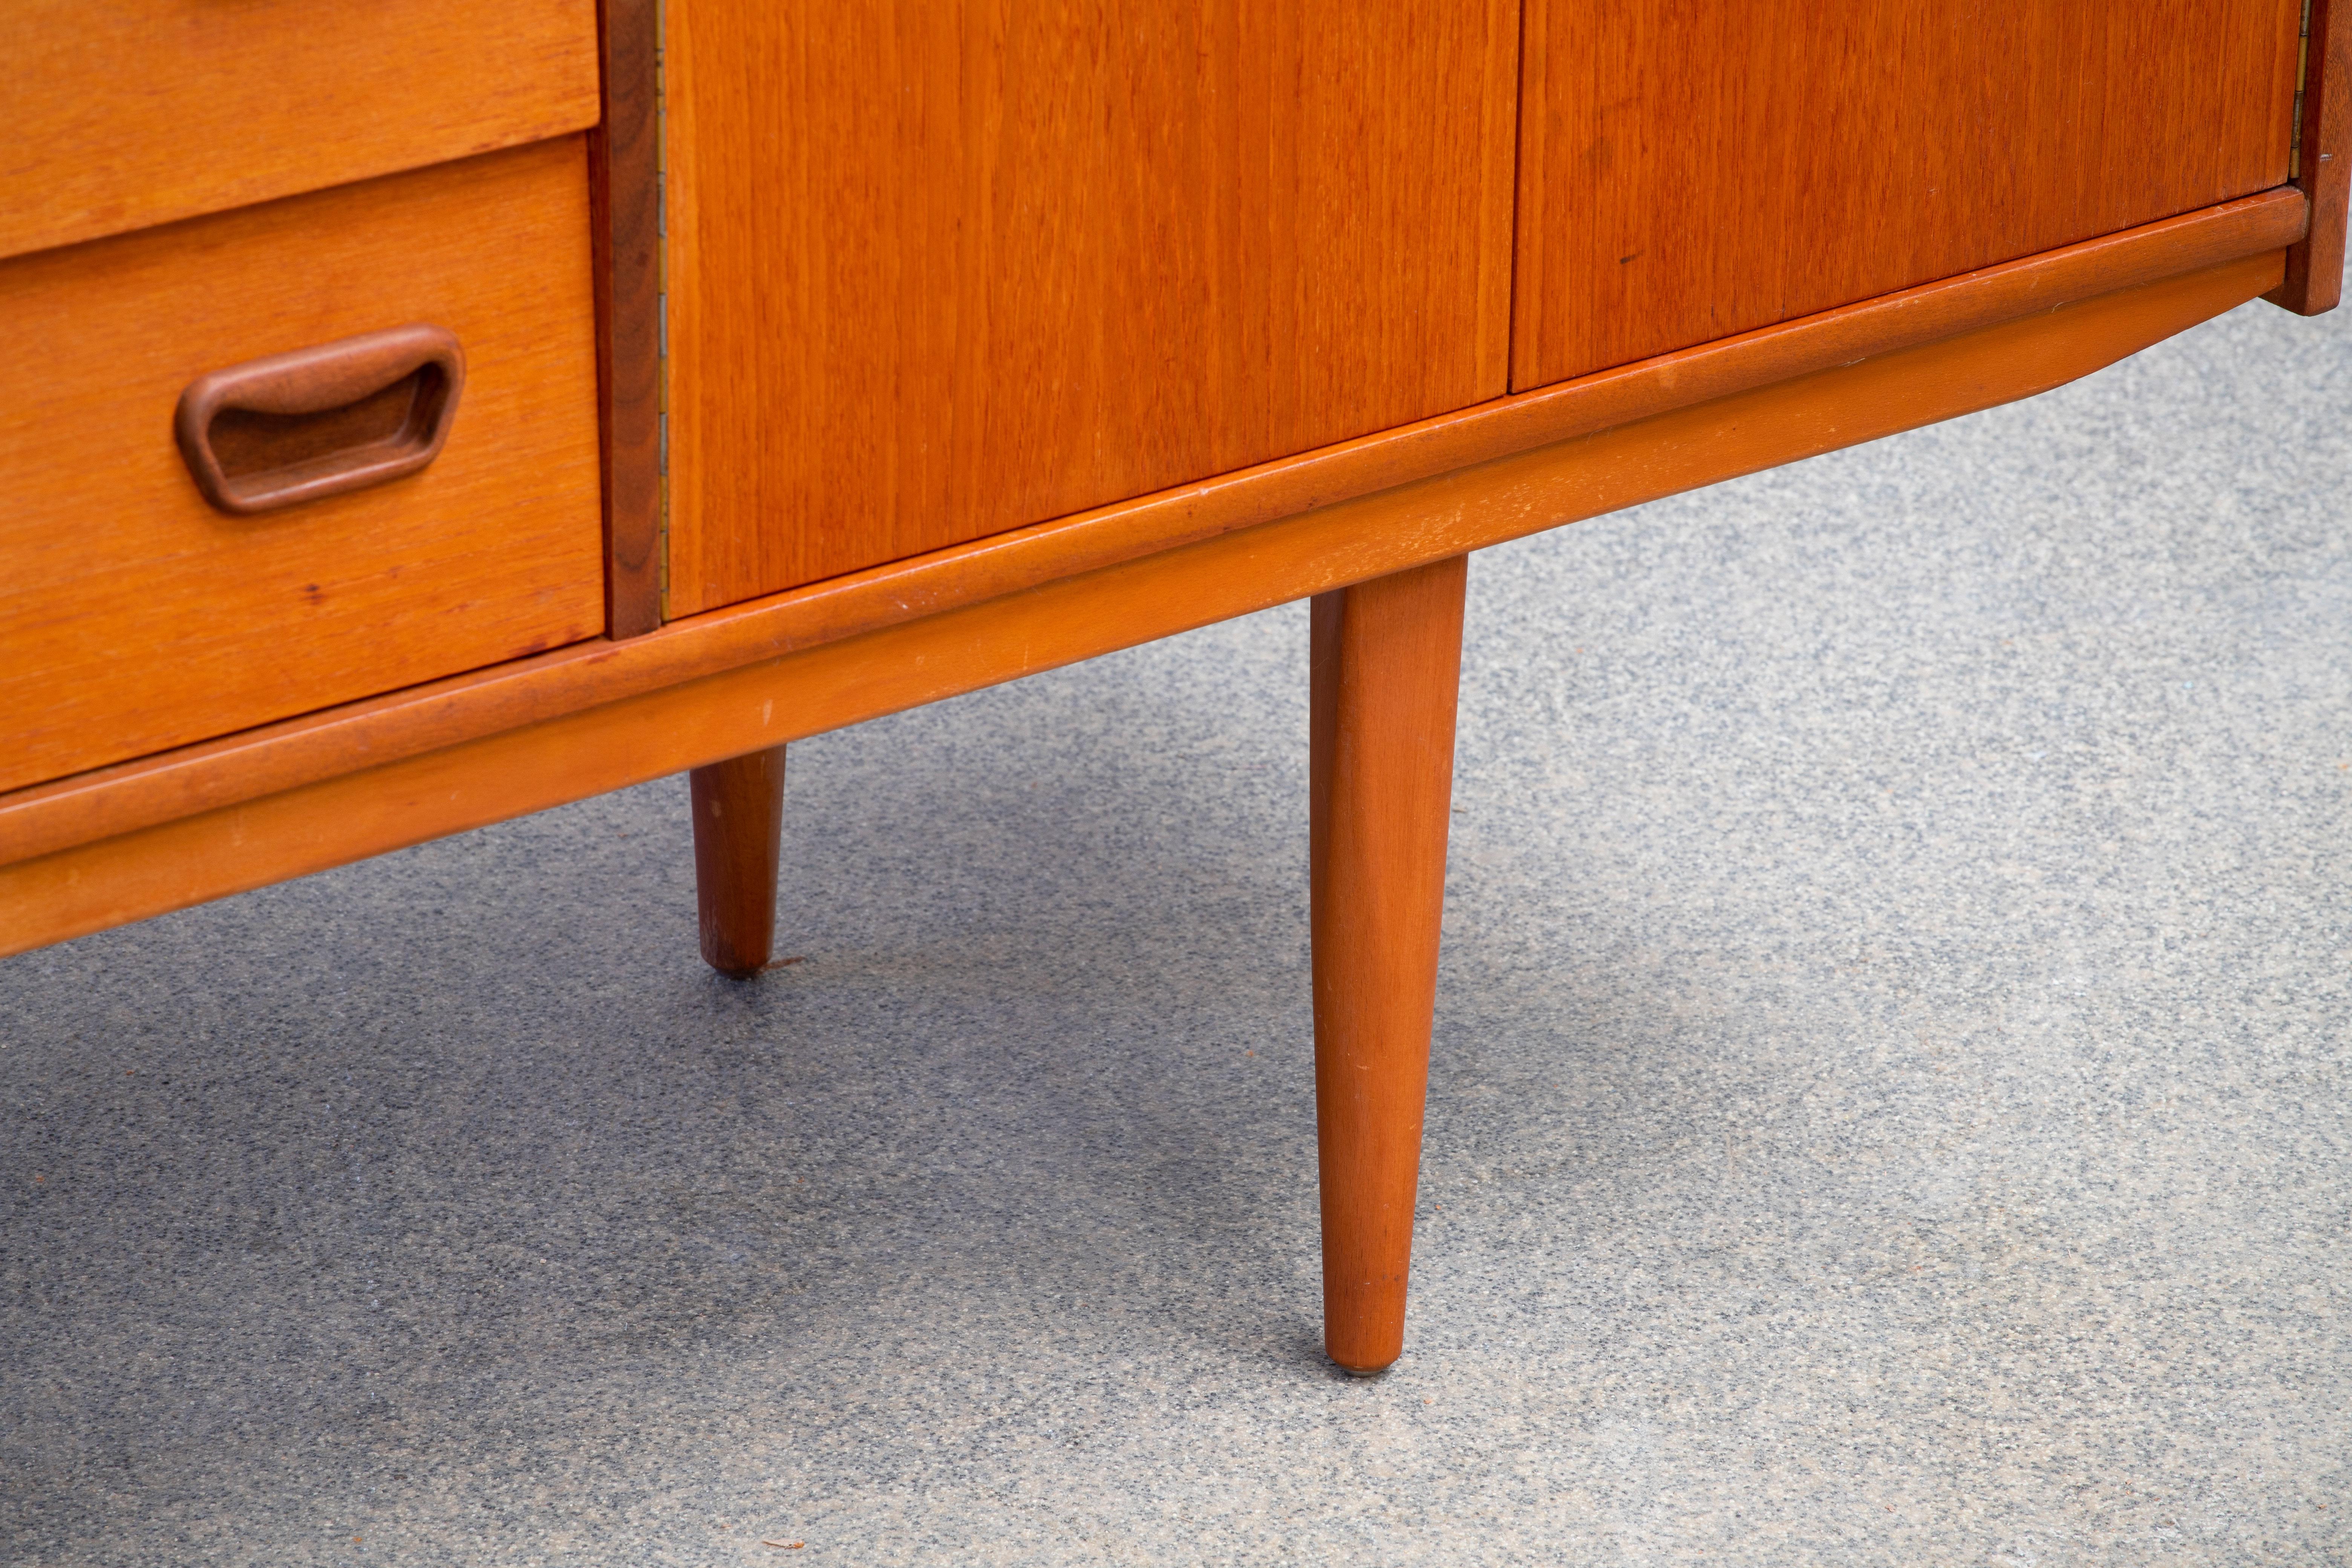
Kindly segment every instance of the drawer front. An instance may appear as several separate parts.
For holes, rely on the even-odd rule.
[[[307,0],[8,0],[0,6],[0,59],[5,63],[6,137],[0,140],[0,257],[62,245],[555,136],[593,124],[599,113],[595,0],[374,0],[363,6],[320,6]]]
[[[16,787],[600,635],[604,612],[586,150],[576,136],[0,265],[0,319],[9,324],[15,367],[0,385],[0,789]],[[443,448],[421,472],[257,515],[233,515],[206,503],[174,441],[174,407],[196,379],[247,362],[416,322],[446,329],[463,350],[463,378]]]

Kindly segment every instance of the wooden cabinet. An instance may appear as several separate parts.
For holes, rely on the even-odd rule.
[[[2306,314],[2336,302],[2352,152],[2352,0],[1991,0],[1959,7],[1877,0],[667,0],[667,79],[656,0],[385,0],[352,30],[281,0],[30,0],[7,11],[12,149],[0,154],[0,319],[23,353],[0,402],[0,952],[14,952],[677,772],[692,771],[705,954],[730,975],[756,975],[770,950],[785,745],[805,736],[1286,602],[1313,597],[1310,852],[1328,1346],[1351,1370],[1384,1366],[1400,1350],[1444,868],[1465,555],[1483,546],[2047,390],[2261,295]],[[213,480],[189,415],[226,365],[342,342],[341,376],[241,407],[232,436],[316,418],[267,474],[382,474],[370,418],[425,405],[348,345],[429,341],[463,399],[432,460],[383,483],[251,517]]]
[[[2138,5],[2036,0],[1953,5],[1895,0],[1527,0],[1512,386],[1523,391],[2145,224],[2286,183],[2293,134],[2301,0],[2168,0]]]
[[[1511,0],[1277,0],[1208,6],[1185,0],[725,5],[674,5],[668,63],[671,414],[668,609],[684,616],[1252,465],[1492,398],[1506,390],[1517,17]]]

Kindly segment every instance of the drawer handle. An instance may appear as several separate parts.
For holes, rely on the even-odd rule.
[[[233,514],[261,513],[387,481],[425,468],[446,441],[464,379],[464,356],[455,335],[441,327],[415,323],[256,360],[208,374],[186,387],[174,418],[177,444],[199,489],[213,507]]]

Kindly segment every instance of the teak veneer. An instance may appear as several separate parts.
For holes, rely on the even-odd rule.
[[[2160,5],[2037,0],[1966,5],[1772,0],[1693,5],[1683,0],[1527,0],[1513,387],[1521,390],[2135,226],[2284,184],[2288,172],[2300,0],[2174,0]]]
[[[2307,314],[2337,302],[2352,155],[2352,0],[2186,0],[2158,12],[2016,0],[1937,15],[1889,1],[1271,0],[1262,5],[752,0],[390,0],[364,33],[317,29],[286,0],[33,0],[0,23],[22,60],[15,153],[0,160],[0,309],[43,368],[0,386],[0,955],[666,775],[690,773],[702,954],[745,981],[772,962],[786,745],[803,737],[1289,601],[1311,597],[1310,858],[1327,1350],[1344,1368],[1375,1373],[1401,1353],[1436,968],[1467,555],[1485,546],[2048,390],[2259,296]]]
[[[672,133],[670,612],[687,616],[1381,430],[1496,397],[1507,391],[1518,26],[1514,0],[1257,0],[1237,7],[958,0],[899,6],[789,3],[672,7],[665,83]]]
[[[599,120],[594,0],[373,0],[363,11],[333,19],[303,0],[10,0],[0,11],[0,58],[6,61],[6,137],[0,147],[0,258],[55,247],[583,131]]]

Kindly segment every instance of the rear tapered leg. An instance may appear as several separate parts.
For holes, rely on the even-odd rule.
[[[1327,1353],[1353,1373],[1379,1372],[1401,1354],[1443,905],[1466,561],[1458,557],[1315,597],[1312,605],[1310,808],[1314,1022]]]
[[[708,963],[724,974],[743,979],[763,969],[772,957],[785,770],[785,746],[778,746],[692,770],[690,777],[701,952]]]

